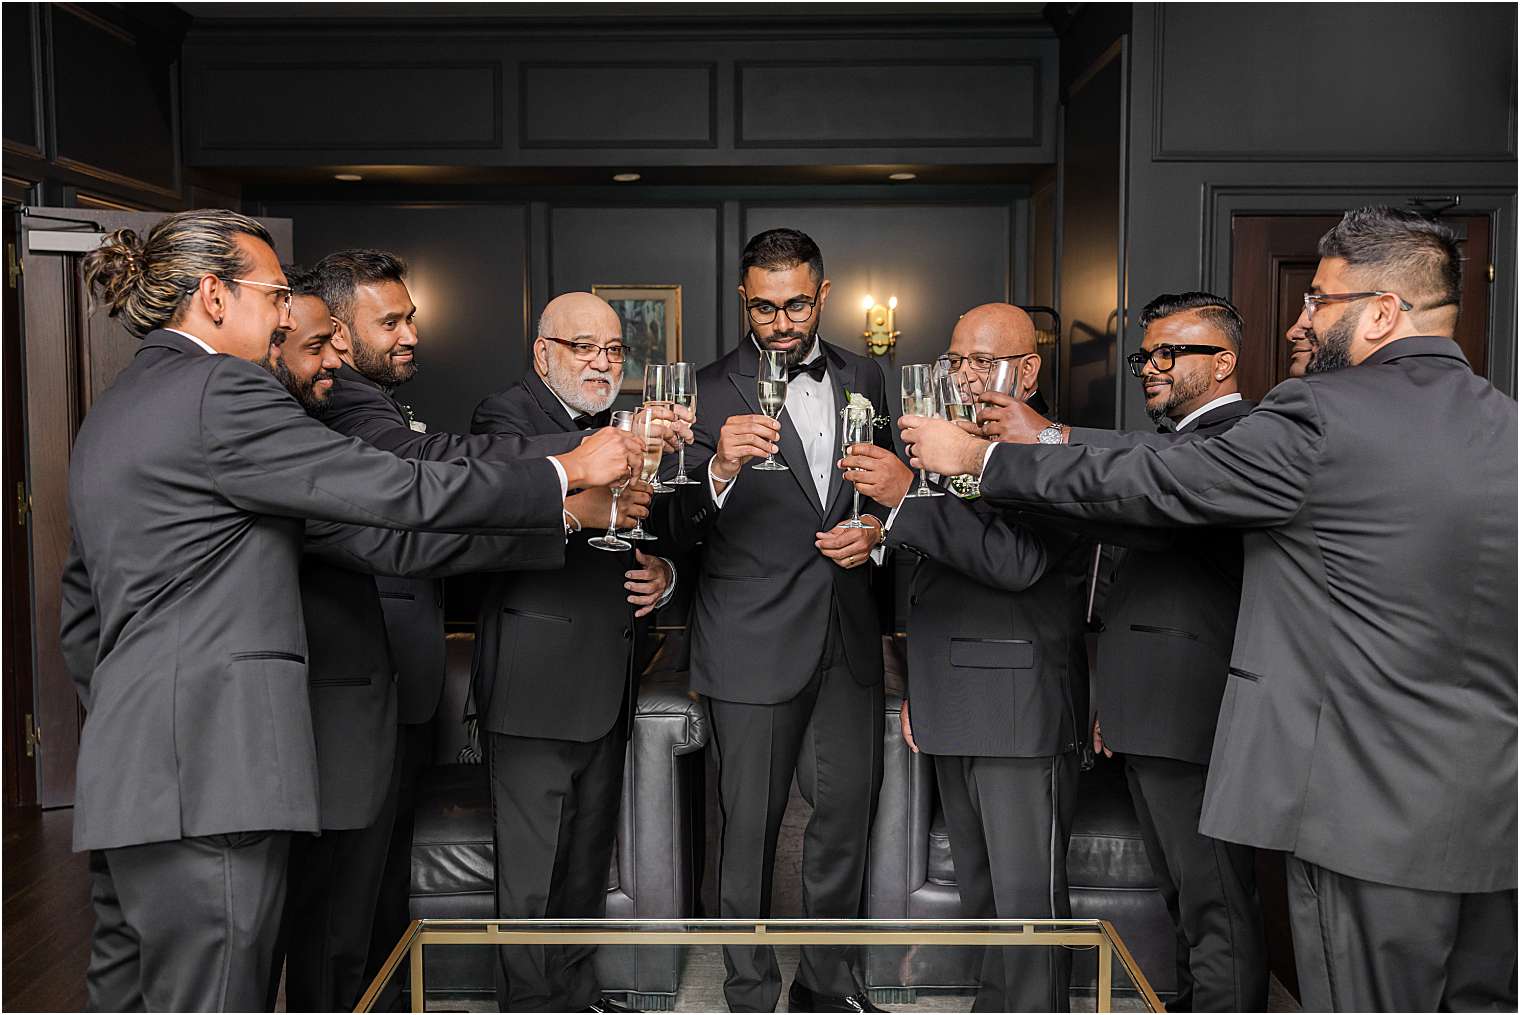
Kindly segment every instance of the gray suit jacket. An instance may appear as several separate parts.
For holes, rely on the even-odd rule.
[[[1222,525],[1243,528],[1244,578],[1240,612],[1204,802],[1201,831],[1219,838],[1279,850],[1358,879],[1424,890],[1483,893],[1516,886],[1516,403],[1473,374],[1454,341],[1415,336],[1386,345],[1359,367],[1282,383],[1248,416],[1222,436],[1157,448],[1005,447],[994,452],[981,485],[986,496],[1076,517],[1167,526]]]
[[[310,418],[266,370],[234,357],[207,354],[184,336],[157,330],[146,337],[133,361],[96,403],[78,434],[69,469],[75,557],[63,584],[62,648],[89,712],[81,737],[75,804],[74,848],[95,849],[246,830],[318,830],[317,781],[298,578],[306,517],[373,526],[549,535],[561,533],[559,482],[551,463],[408,462],[336,434]]]

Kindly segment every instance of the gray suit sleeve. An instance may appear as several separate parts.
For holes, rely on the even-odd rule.
[[[77,540],[72,540],[62,577],[60,615],[60,644],[66,667],[75,684],[82,703],[87,710],[90,706],[91,679],[98,655],[100,629],[99,618],[85,565],[79,551]]]
[[[1043,539],[1023,526],[1009,521],[994,511],[951,495],[938,498],[905,498],[887,535],[886,544],[921,553],[992,588],[1019,592],[1038,582],[1045,572],[1048,557]]]
[[[1140,431],[1125,431],[1078,427],[1074,427],[1069,431],[1068,444],[1113,449],[1120,449],[1144,446],[1161,448],[1168,446],[1182,435]]]
[[[565,542],[562,533],[551,535],[474,535],[396,530],[318,521],[307,521],[303,550],[349,570],[389,577],[416,578],[440,578],[485,571],[556,570],[564,565]]]
[[[1170,442],[1164,447],[1139,446],[1114,450],[1065,445],[1001,446],[991,454],[981,487],[984,497],[1062,517],[1144,525],[1266,527],[1281,524],[1296,514],[1306,498],[1315,465],[1324,446],[1323,424],[1310,384],[1292,379],[1276,387],[1249,416],[1218,437]]]
[[[201,408],[201,427],[207,466],[218,489],[237,507],[254,512],[394,528],[563,535],[558,475],[546,458],[508,464],[468,459],[441,462],[405,460],[335,432],[307,416],[271,375],[255,364],[223,356],[209,374]]]

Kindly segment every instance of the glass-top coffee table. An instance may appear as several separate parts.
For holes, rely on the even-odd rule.
[[[705,920],[414,920],[355,1009],[364,1012],[395,1004],[399,989],[411,1011],[495,1011],[492,983],[497,946],[595,948],[595,970],[604,994],[640,1010],[724,1011],[722,946],[772,946],[783,978],[778,1010],[786,1010],[787,991],[802,947],[851,947],[873,1003],[893,1011],[970,1011],[987,969],[1018,969],[1030,948],[1056,959],[1056,948],[1070,953],[1072,1011],[1163,1011],[1162,1005],[1128,949],[1107,920],[978,921],[961,920],[845,921],[782,919],[759,921]]]

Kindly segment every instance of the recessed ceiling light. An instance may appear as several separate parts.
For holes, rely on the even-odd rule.
[[[909,181],[917,178],[917,174],[912,172],[895,172],[888,175],[888,179],[892,181]]]
[[[618,173],[613,175],[612,179],[616,182],[624,183],[635,182],[641,179],[641,173],[633,172]]]
[[[362,174],[351,173],[339,173],[334,175],[334,179],[346,182],[355,182],[363,180]]]

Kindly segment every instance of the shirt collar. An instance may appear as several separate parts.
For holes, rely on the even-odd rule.
[[[163,329],[178,334],[190,340],[209,354],[215,355],[219,355],[218,351],[199,338],[189,333],[179,329],[169,328],[165,328]]]
[[[1221,396],[1207,403],[1186,416],[1176,424],[1175,431],[1181,432],[1193,422],[1206,413],[1220,406],[1242,400],[1243,396],[1238,392]]]

